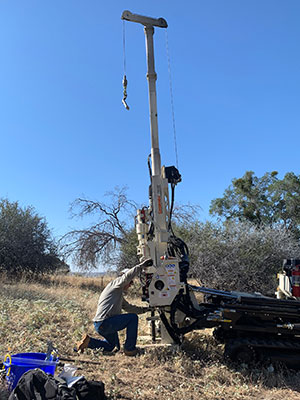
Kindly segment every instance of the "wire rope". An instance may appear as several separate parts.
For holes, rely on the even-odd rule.
[[[124,71],[124,75],[126,75],[126,43],[125,26],[125,20],[123,20],[123,63]]]
[[[172,82],[171,67],[170,57],[169,46],[168,33],[166,28],[165,32],[166,38],[166,48],[168,63],[169,80],[170,94],[171,101],[172,119],[173,128],[174,144],[176,161],[176,165],[177,169],[179,169],[178,164],[178,159],[177,140],[176,133],[175,114],[174,107],[173,88]]]

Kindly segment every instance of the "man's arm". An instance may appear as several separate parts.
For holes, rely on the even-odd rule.
[[[152,259],[148,259],[130,269],[125,273],[119,277],[115,279],[115,285],[119,287],[123,287],[125,286],[134,279],[135,276],[145,267],[153,265],[153,263]]]

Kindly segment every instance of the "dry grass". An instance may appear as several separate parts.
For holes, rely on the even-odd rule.
[[[2,280],[0,298],[1,304],[0,327],[0,355],[4,356],[8,352],[45,352],[50,339],[58,349],[61,357],[75,358],[79,374],[83,374],[88,379],[102,380],[105,384],[106,392],[110,399],[143,399],[151,400],[158,399],[171,400],[184,399],[225,400],[229,399],[288,400],[300,399],[300,373],[279,369],[275,372],[269,372],[268,367],[258,366],[250,368],[225,364],[223,360],[223,347],[216,343],[209,330],[189,333],[181,349],[156,347],[146,348],[139,357],[129,358],[120,353],[110,356],[105,356],[99,351],[87,350],[86,354],[78,356],[73,351],[74,344],[85,331],[94,335],[92,320],[100,291],[106,280],[69,276],[71,277],[48,277],[38,282],[31,282],[25,279],[15,283]],[[145,315],[141,315],[139,329],[140,339],[139,344],[145,344],[145,336],[149,334],[149,330]],[[132,292],[130,301],[139,304],[141,300],[134,294],[139,291],[137,286]],[[99,365],[80,363],[81,359],[99,361]],[[3,387],[0,399],[8,399]],[[121,342],[125,335],[121,334]]]

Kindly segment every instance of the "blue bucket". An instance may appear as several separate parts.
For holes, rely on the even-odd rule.
[[[19,353],[11,355],[6,355],[3,364],[5,368],[6,372],[6,382],[7,380],[9,390],[13,390],[17,384],[22,375],[27,371],[33,369],[38,368],[42,370],[46,373],[54,375],[59,360],[53,360],[53,355],[50,356],[50,360],[46,360],[47,354],[45,353]]]

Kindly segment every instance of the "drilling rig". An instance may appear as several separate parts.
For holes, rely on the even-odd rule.
[[[175,166],[161,166],[158,130],[156,84],[157,76],[155,70],[153,37],[155,28],[168,28],[165,18],[152,18],[132,13],[127,10],[122,13],[121,19],[143,25],[146,41],[147,75],[149,95],[151,145],[151,154],[148,160],[150,174],[149,205],[137,210],[136,223],[136,230],[138,238],[138,246],[137,251],[141,261],[151,257],[154,266],[147,267],[141,276],[142,288],[142,300],[147,302],[151,308],[152,336],[155,341],[155,320],[160,319],[162,330],[162,338],[165,342],[181,344],[185,334],[196,329],[214,328],[214,337],[225,344],[225,355],[234,360],[248,362],[260,359],[266,359],[285,362],[288,366],[295,367],[300,366],[300,305],[299,298],[292,296],[284,296],[282,289],[277,298],[267,297],[257,293],[247,293],[223,291],[205,287],[197,287],[187,283],[187,275],[189,268],[189,258],[188,247],[180,238],[176,237],[172,229],[172,221],[175,187],[181,180],[181,175]],[[204,299],[201,303],[197,302],[195,293],[200,292]],[[129,109],[126,102],[127,92],[122,103]],[[125,75],[123,83],[127,81]],[[171,188],[171,202],[169,190]],[[287,293],[290,288],[285,288]]]

